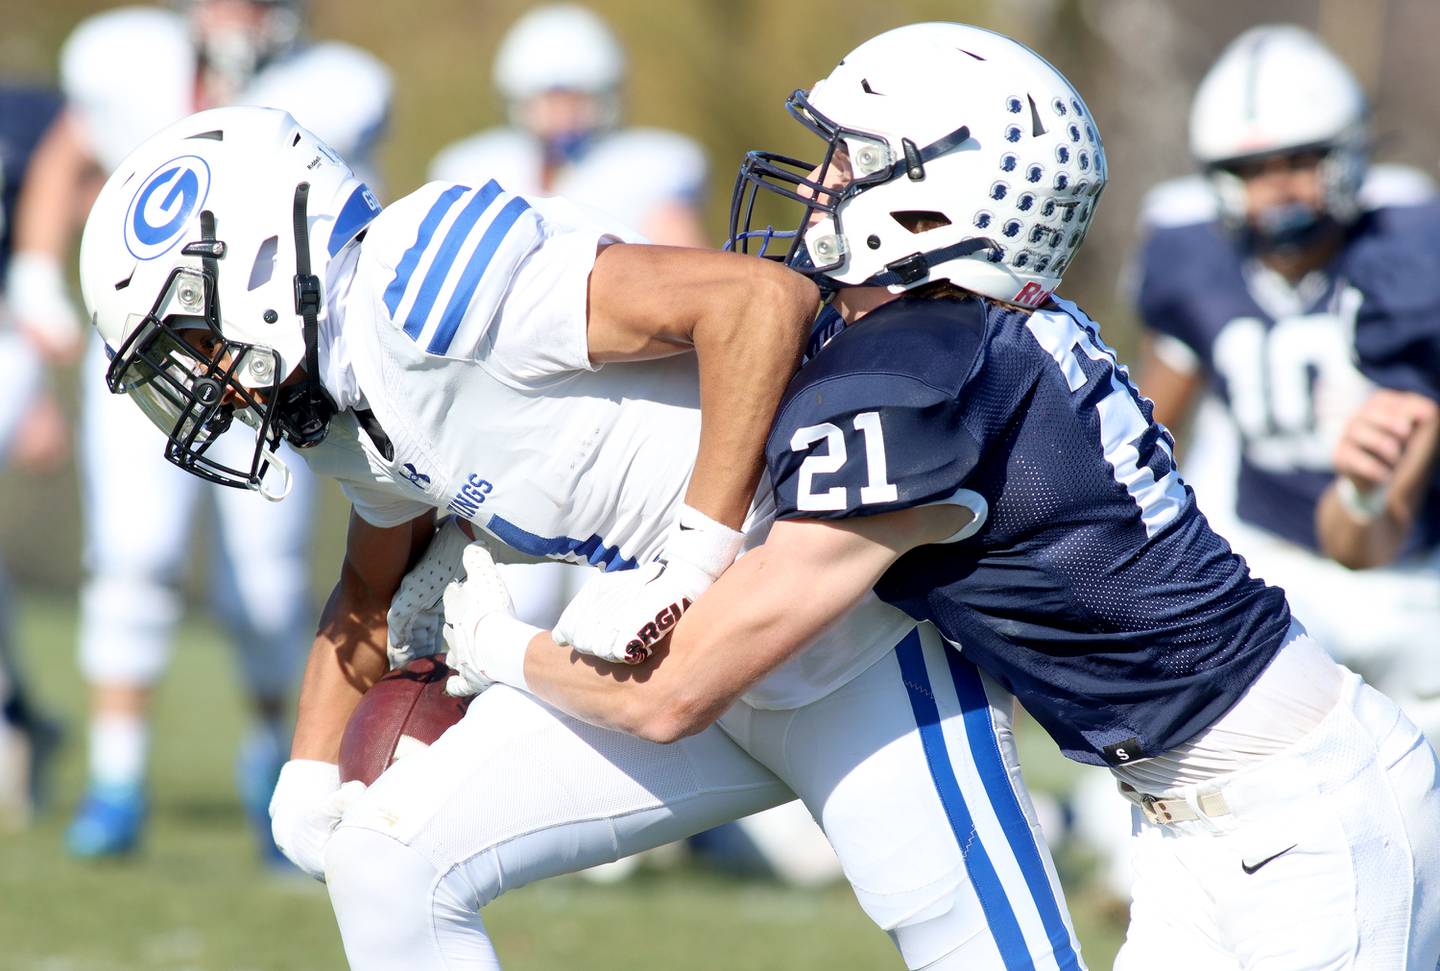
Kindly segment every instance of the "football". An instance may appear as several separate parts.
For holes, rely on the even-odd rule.
[[[428,746],[462,718],[471,699],[450,697],[444,689],[451,670],[438,656],[417,658],[403,668],[390,671],[364,695],[349,721],[341,741],[339,764],[342,781],[358,780],[369,786],[393,762],[409,753]]]

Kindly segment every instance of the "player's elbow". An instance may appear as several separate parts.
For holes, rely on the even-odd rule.
[[[714,705],[690,692],[680,691],[651,706],[635,727],[633,733],[646,740],[660,744],[670,744],[703,731],[716,721],[720,712]]]

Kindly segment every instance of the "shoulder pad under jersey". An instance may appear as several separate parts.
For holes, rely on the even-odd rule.
[[[767,443],[766,460],[776,497],[778,518],[838,519],[928,504],[953,495],[973,469],[980,449],[961,422],[963,388],[979,362],[987,325],[986,306],[981,300],[928,300],[916,298],[889,303],[835,337],[791,380]]]

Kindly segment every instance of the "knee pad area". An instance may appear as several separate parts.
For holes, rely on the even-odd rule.
[[[146,685],[157,679],[168,661],[172,632],[181,612],[180,596],[169,583],[138,573],[130,576],[118,575],[99,576],[88,583],[81,596],[80,667],[91,682],[117,682]]]

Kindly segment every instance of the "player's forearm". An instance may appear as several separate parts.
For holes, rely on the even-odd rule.
[[[747,690],[807,646],[865,595],[896,558],[912,545],[879,517],[843,530],[823,524],[779,524],[766,545],[740,559],[686,612],[670,637],[645,664],[633,667],[611,664],[557,648],[547,633],[532,640],[525,661],[526,681],[531,692],[582,720],[666,744],[707,728]],[[914,518],[908,511],[895,516]]]
[[[345,726],[363,694],[385,673],[387,666],[385,643],[385,612],[346,605],[342,588],[338,585],[326,608],[303,675],[291,758],[338,762],[340,742]]]
[[[1372,568],[1392,562],[1398,554],[1405,536],[1405,529],[1383,510],[1374,519],[1351,509],[1340,499],[1338,479],[1324,493],[1317,507],[1316,527],[1322,551],[1328,556],[1350,569]]]
[[[738,528],[744,520],[762,471],[764,443],[784,389],[795,371],[818,304],[818,292],[809,280],[776,266],[749,286],[736,288],[736,299],[698,321],[692,333],[700,370],[701,432],[695,467],[685,502],[726,525]]]
[[[80,128],[73,116],[66,111],[53,123],[37,147],[29,165],[17,205],[14,230],[14,251],[61,261],[66,257],[73,236],[89,207],[88,200],[82,200],[80,190],[95,165]]]

